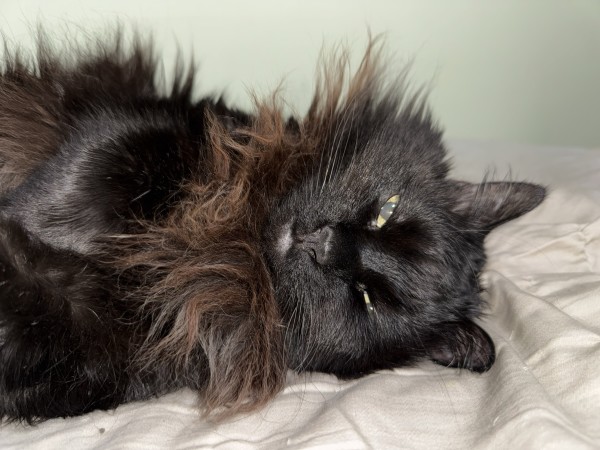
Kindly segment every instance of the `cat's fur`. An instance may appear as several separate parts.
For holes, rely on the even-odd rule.
[[[97,45],[93,52],[71,49],[69,59],[40,44],[36,64],[8,50],[0,80],[0,417],[30,421],[79,414],[188,387],[200,392],[205,411],[223,414],[253,410],[270,400],[283,385],[286,370],[326,372],[349,378],[430,359],[440,364],[483,372],[494,363],[494,346],[488,335],[471,320],[482,313],[478,276],[484,263],[483,239],[491,229],[534,208],[544,197],[544,188],[526,183],[487,182],[477,185],[447,179],[448,161],[439,130],[419,96],[408,96],[401,82],[389,83],[378,64],[378,47],[371,44],[357,71],[349,79],[345,54],[324,65],[310,109],[305,117],[286,120],[276,97],[258,102],[252,115],[229,109],[219,99],[192,100],[193,72],[178,75],[170,93],[162,94],[156,82],[156,62],[150,49],[138,43],[126,51],[117,38],[114,45]],[[394,194],[401,198],[393,215],[380,230],[372,224],[382,206]],[[367,311],[363,291],[367,291],[375,311]]]

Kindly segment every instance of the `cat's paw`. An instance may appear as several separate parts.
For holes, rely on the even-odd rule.
[[[490,336],[480,327],[470,320],[446,323],[438,337],[436,344],[429,352],[429,357],[433,362],[447,367],[468,369],[468,370],[480,373],[485,372],[491,368],[495,360],[495,349],[494,344]]]

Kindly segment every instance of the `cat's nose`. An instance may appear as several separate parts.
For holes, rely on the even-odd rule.
[[[297,235],[295,238],[296,247],[309,253],[315,260],[318,264],[323,265],[327,263],[332,248],[334,233],[333,227],[325,226],[311,233],[302,235]]]

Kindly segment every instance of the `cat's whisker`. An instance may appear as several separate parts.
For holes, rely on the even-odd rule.
[[[336,144],[340,135],[343,130],[342,122],[345,121],[346,111],[344,111],[343,116],[337,119],[335,131],[333,135],[333,139],[328,149],[327,154],[327,164],[325,172],[321,186],[321,194],[324,187],[327,182],[328,178],[329,171],[332,163],[334,153],[336,149]]]
[[[336,164],[337,158],[341,145],[343,134],[346,134],[346,142],[343,147],[345,152],[348,140],[352,132],[356,107],[352,104],[346,104],[336,125],[336,129],[333,142],[331,144],[331,150],[328,168],[326,172],[322,187],[327,183],[330,182],[333,175]],[[350,119],[350,127],[348,125]]]
[[[319,163],[316,176],[314,172],[314,166],[313,168],[312,179],[310,187],[310,193],[311,201],[314,200],[314,196],[319,187],[321,172],[323,162],[324,154],[324,149],[320,148],[319,151],[320,155],[319,156]]]
[[[325,148],[320,148],[320,157],[318,169],[317,173],[317,177],[314,179],[315,183],[314,182],[315,192],[318,188],[321,177],[321,173],[323,160],[325,156],[326,150]],[[336,112],[336,107],[330,107],[329,115],[327,118],[323,117],[323,119],[328,121],[331,125],[333,122]],[[322,141],[322,145],[329,142],[331,137],[331,128],[328,128],[324,141]]]
[[[353,174],[356,173],[357,166],[359,162],[358,158],[353,157],[350,161],[348,166],[348,170],[344,173],[344,185],[348,185],[356,180],[352,179]],[[355,137],[355,141],[353,151],[353,156],[357,154],[359,142],[359,129],[356,129],[357,134]],[[371,141],[368,139],[364,147],[368,147]]]
[[[304,368],[311,365],[315,357],[320,350],[313,337],[313,331],[317,337],[320,331],[315,325],[316,323],[320,328],[321,322],[314,317],[314,312],[311,307],[310,309],[303,314],[302,321],[303,326],[302,331],[308,330],[308,335],[306,336],[305,343],[307,346],[304,350],[304,355],[299,367]],[[306,328],[304,319],[308,316],[308,328]]]
[[[352,114],[350,115],[347,107],[344,111],[344,120],[337,137],[336,136],[337,144],[332,144],[333,150],[333,154],[331,158],[331,164],[329,176],[326,182],[329,183],[333,177],[336,172],[338,162],[337,159],[340,152],[340,148],[344,149],[344,152],[347,145],[348,139],[349,139],[354,121],[354,108],[352,108]],[[342,146],[342,142],[343,134],[346,134],[346,143]],[[351,125],[348,127],[349,120]]]
[[[358,129],[361,127],[356,127],[357,117],[357,111],[358,107],[353,103],[348,107],[351,111],[350,122],[348,128],[347,126],[346,140],[342,148],[342,153],[340,161],[343,161],[346,155],[348,150],[348,145],[351,139],[354,135],[355,143],[353,155],[355,154],[358,147],[357,144],[357,139]]]

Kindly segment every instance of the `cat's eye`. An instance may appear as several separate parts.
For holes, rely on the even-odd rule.
[[[365,290],[362,291],[362,292],[365,305],[369,314],[374,312],[374,308],[370,300],[370,298],[368,292]]]
[[[360,292],[362,294],[365,305],[368,312],[370,314],[374,312],[374,307],[372,303],[371,302],[369,294],[366,288],[363,284],[359,283],[357,286],[357,288]]]
[[[386,203],[382,206],[380,210],[377,218],[376,223],[377,228],[381,228],[388,220],[392,215],[398,204],[399,200],[399,195],[394,195],[386,201]]]

